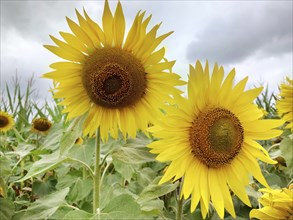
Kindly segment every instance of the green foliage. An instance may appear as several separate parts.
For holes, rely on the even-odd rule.
[[[0,219],[3,220],[10,220],[14,214],[15,210],[14,212],[14,204],[13,202],[9,200],[4,198],[0,198]]]
[[[269,94],[269,89],[270,88],[266,87],[264,92],[261,93],[256,99],[256,101],[255,101],[259,108],[264,109],[266,113],[265,118],[278,118],[276,109],[275,107],[275,103],[277,99],[274,93]]]
[[[14,220],[27,219],[102,219],[159,219],[163,220],[174,219],[177,211],[177,202],[181,180],[174,182],[169,182],[159,185],[159,181],[165,171],[166,164],[160,163],[155,160],[155,155],[151,154],[146,146],[154,140],[142,132],[138,132],[136,138],[130,139],[125,139],[120,136],[116,141],[110,137],[108,143],[101,143],[101,202],[98,214],[93,214],[93,186],[95,147],[95,137],[83,137],[84,143],[80,145],[75,143],[76,139],[82,136],[82,129],[84,117],[77,118],[71,121],[66,121],[66,115],[62,114],[62,106],[57,104],[61,101],[56,99],[49,103],[47,102],[41,105],[31,100],[34,90],[32,90],[33,80],[29,81],[23,93],[18,79],[16,79],[13,89],[6,85],[6,100],[1,101],[1,109],[5,110],[14,115],[16,122],[15,129],[1,136],[0,155],[0,219]],[[270,156],[279,162],[275,165],[260,163],[262,171],[269,185],[274,188],[287,186],[293,176],[292,137],[289,131],[285,131],[282,137],[260,143],[269,151]],[[53,125],[48,134],[39,136],[30,132],[30,122],[33,117],[46,117],[53,121]],[[264,108],[268,113],[267,118],[278,118],[274,105],[275,98],[273,94],[269,95],[267,89],[256,101],[259,107]],[[252,204],[252,208],[258,207],[258,200],[261,194],[257,191],[262,186],[252,178],[247,189],[247,193]],[[233,203],[239,220],[248,219],[251,208],[242,203],[237,197],[233,195]],[[199,206],[194,212],[190,213],[190,199],[186,199],[183,206],[183,220],[202,219]],[[212,207],[207,219],[211,220],[220,219]],[[231,220],[231,216],[226,213],[225,220]]]
[[[69,191],[69,188],[64,188],[64,189],[45,196],[44,197],[37,200],[29,206],[22,217],[22,219],[47,219],[55,213],[59,207],[65,205],[66,203],[65,198]]]
[[[280,149],[285,160],[288,171],[290,177],[292,177],[293,173],[293,136],[292,134],[287,137],[284,138],[280,144]]]

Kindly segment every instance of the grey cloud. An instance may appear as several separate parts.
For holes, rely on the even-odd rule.
[[[269,1],[271,2],[255,2],[251,3],[243,2],[238,2],[238,7],[227,8],[227,16],[218,17],[206,25],[206,26],[201,32],[197,33],[194,40],[187,46],[187,59],[193,61],[197,59],[217,61],[223,64],[229,64],[239,62],[244,60],[251,55],[257,55],[261,57],[274,56],[290,52],[292,53],[292,1],[280,2]],[[234,10],[231,12],[228,10]]]
[[[42,41],[48,37],[48,33],[51,33],[51,31],[56,31],[56,26],[60,26],[66,23],[65,19],[65,15],[69,15],[69,16],[74,14],[74,8],[81,2],[65,1],[1,1],[1,29],[6,31],[10,31],[14,30],[20,35],[24,38],[33,40]]]

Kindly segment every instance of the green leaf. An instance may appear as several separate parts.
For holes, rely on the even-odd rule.
[[[53,176],[50,177],[44,181],[41,181],[37,180],[33,182],[32,189],[32,193],[38,195],[38,197],[41,197],[46,195],[49,194],[55,190],[56,190],[55,186],[57,182],[57,181]]]
[[[35,145],[27,144],[20,143],[17,147],[13,153],[18,154],[20,156],[20,160],[23,159],[23,158],[31,153],[33,149],[37,148],[36,147]]]
[[[141,212],[139,204],[135,201],[134,201],[133,197],[127,194],[123,194],[113,198],[106,206],[102,211],[101,219],[104,220],[109,219],[128,219],[126,220],[133,219],[137,219],[137,216],[139,216]]]
[[[280,176],[276,174],[272,173],[265,173],[265,178],[267,181],[270,187],[277,186],[281,186],[279,187],[283,186],[284,183],[283,182]]]
[[[0,155],[0,177],[3,177],[4,179],[8,177],[9,176],[11,172],[10,161],[7,157]]]
[[[60,206],[55,213],[51,216],[50,216],[49,220],[59,220],[63,219],[65,215],[66,215],[73,210],[73,207],[67,206]],[[71,219],[66,219],[69,220]]]
[[[81,136],[83,123],[85,118],[86,117],[78,117],[73,120],[70,125],[66,130],[61,138],[60,143],[60,154],[62,155],[68,152],[75,143],[76,139],[80,136]]]
[[[150,153],[146,145],[150,143],[150,141],[145,135],[139,134],[136,139],[128,139],[126,143],[126,144],[121,147],[114,149],[112,153],[112,157],[117,159],[125,163],[132,164],[138,164],[155,161],[155,155]]]
[[[146,200],[140,203],[141,209],[142,211],[147,212],[150,214],[155,215],[159,215],[160,211],[161,213],[164,207],[164,201],[163,201],[159,199],[154,199],[156,200],[152,200],[146,201]]]
[[[69,187],[64,189],[56,192],[43,197],[43,198],[37,200],[27,209],[25,215],[24,213],[23,219],[47,219],[55,213],[57,209],[65,203],[65,198],[69,191]]]
[[[12,219],[13,214],[14,216],[15,208],[13,202],[7,199],[1,198],[0,199],[0,219],[3,220],[8,220]]]
[[[137,173],[137,179],[136,183],[140,185],[142,189],[143,189],[148,186],[150,182],[151,182],[157,177],[158,173],[153,169],[149,167],[145,167],[138,172]]]
[[[72,202],[72,203],[76,203],[76,202],[81,200],[88,196],[91,192],[93,187],[93,182],[91,179],[87,179],[83,180],[81,178],[77,178],[68,196],[68,200]]]
[[[45,149],[54,150],[58,148],[59,146],[60,141],[64,130],[63,125],[62,123],[56,123],[58,124],[53,124],[53,125],[49,131],[48,135],[46,136],[44,141],[41,147],[41,149]]]
[[[82,210],[75,210],[68,212],[63,218],[63,220],[76,219],[89,219],[93,217],[93,214],[91,213],[86,212]]]
[[[113,162],[116,171],[120,174],[121,174],[122,177],[129,182],[130,181],[132,177],[135,172],[135,170],[133,166],[134,165],[130,165],[121,161],[117,159],[115,159],[113,158],[112,164]]]
[[[17,182],[21,182],[26,180],[37,175],[41,174],[45,172],[53,169],[60,164],[69,159],[65,157],[59,157],[59,151],[57,151],[50,155],[43,155],[43,158],[38,161],[35,162],[30,169],[26,175],[22,178],[17,181]]]
[[[79,177],[79,173],[76,171],[71,171],[69,172],[65,175],[59,176],[57,186],[56,184],[56,188],[61,190],[62,189],[67,187],[71,187]]]
[[[68,156],[71,158],[73,158],[83,162],[90,166],[95,151],[95,147],[94,144],[91,144],[87,145],[74,145],[69,151],[67,155]]]
[[[178,184],[178,182],[174,183],[166,183],[159,185],[158,183],[161,178],[162,177],[157,177],[154,181],[149,184],[141,193],[139,196],[139,197],[138,201],[142,201],[155,199],[173,191],[177,188]]]
[[[286,162],[287,167],[289,171],[290,176],[292,176],[293,174],[293,135],[291,135],[286,138],[284,138],[280,144],[280,148],[282,152],[282,156],[283,156]]]
[[[112,153],[112,157],[129,164],[138,164],[155,161],[155,155],[150,153],[146,147],[144,148],[136,148],[124,147],[120,147],[122,148],[115,149]]]

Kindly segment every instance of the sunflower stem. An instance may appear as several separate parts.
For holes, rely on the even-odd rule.
[[[100,204],[100,178],[101,174],[100,163],[100,128],[98,128],[96,132],[95,152],[95,165],[94,172],[93,191],[93,214],[97,214],[99,217],[100,210],[99,212]]]
[[[182,220],[182,216],[183,206],[184,199],[182,198],[178,200],[178,204],[177,213],[176,220]]]
[[[183,179],[180,184],[179,195],[178,194],[177,205],[177,209],[176,220],[182,220],[183,208],[184,200],[183,196],[181,197],[182,186],[183,184]]]

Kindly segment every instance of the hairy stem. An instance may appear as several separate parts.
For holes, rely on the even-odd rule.
[[[100,205],[100,178],[101,174],[100,165],[100,128],[98,128],[96,132],[96,136],[95,151],[95,164],[94,173],[93,190],[94,188],[93,195],[93,213],[99,215],[100,209],[99,211]]]
[[[180,183],[179,194],[178,193],[177,204],[177,209],[176,220],[182,220],[183,213],[181,212],[183,212],[183,208],[184,200],[183,195],[181,199],[181,194],[183,182],[183,178]]]

